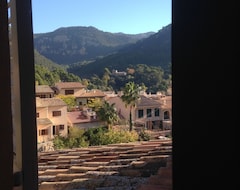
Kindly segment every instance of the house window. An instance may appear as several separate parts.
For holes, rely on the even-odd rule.
[[[152,110],[151,109],[147,109],[147,117],[152,117],[152,113],[151,112]]]
[[[52,114],[53,117],[57,116],[61,116],[61,111],[53,111]]]
[[[65,95],[73,95],[74,94],[74,90],[65,90]]]
[[[48,129],[42,129],[44,130],[39,130],[39,136],[48,135]]]
[[[36,115],[37,118],[39,118],[39,112],[37,112]]]
[[[60,134],[59,131],[64,130],[64,125],[53,125],[52,130],[52,134],[55,135],[59,135]]]
[[[165,111],[164,114],[164,120],[169,120],[170,118],[170,116],[169,111]]]
[[[160,116],[160,109],[159,108],[155,108],[155,111],[154,112],[156,117],[159,116]]]
[[[39,95],[40,98],[47,98],[47,96],[42,94],[43,95]]]
[[[138,118],[143,118],[143,110],[138,110]]]
[[[59,130],[64,130],[64,125],[59,125]]]

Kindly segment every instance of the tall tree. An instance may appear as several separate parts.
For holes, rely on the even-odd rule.
[[[136,105],[136,103],[140,96],[139,93],[141,89],[139,86],[140,85],[134,84],[136,83],[129,81],[131,82],[126,83],[126,84],[123,90],[123,95],[121,97],[122,101],[124,102],[126,107],[129,106],[129,122],[130,130],[131,132],[133,127],[132,120],[132,107],[133,109]]]
[[[101,120],[106,122],[108,126],[109,130],[114,123],[115,122],[119,120],[118,115],[115,109],[115,105],[114,103],[112,104],[107,103],[109,102],[104,101],[102,106],[97,112],[98,115]]]

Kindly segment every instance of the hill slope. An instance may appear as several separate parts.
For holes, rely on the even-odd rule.
[[[34,45],[36,50],[41,54],[51,60],[59,64],[64,64],[64,65],[87,60],[94,60],[98,57],[102,57],[113,53],[117,51],[124,46],[129,44],[134,43],[140,39],[145,38],[155,33],[151,32],[142,34],[131,35],[122,33],[114,33],[104,32],[97,29],[93,27],[72,27],[60,28],[52,32],[40,34],[34,34]]]
[[[170,73],[171,63],[171,24],[165,27],[164,27],[156,33],[147,38],[143,39],[139,41],[134,44],[127,46],[121,49],[116,53],[110,55],[87,64],[76,64],[71,66],[68,70],[73,73],[84,78],[88,78],[90,76],[94,74],[98,75],[102,75],[104,71],[104,68],[108,68],[110,70],[115,69],[121,71],[126,70],[126,68],[139,64],[143,64],[151,66],[159,66],[168,73]]]

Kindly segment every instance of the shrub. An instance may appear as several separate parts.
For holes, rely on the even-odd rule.
[[[139,133],[139,141],[149,141],[150,139],[150,135],[149,134],[144,131],[146,130],[141,130]]]
[[[132,131],[121,129],[108,129],[107,126],[101,126],[101,127],[86,129],[88,130],[83,130],[76,127],[71,127],[69,130],[69,136],[67,137],[56,136],[53,141],[54,147],[55,149],[70,148],[84,147],[91,146],[103,145],[119,143],[124,143],[138,141],[139,139],[139,135],[136,131]],[[144,136],[144,140],[148,139],[147,138],[146,133]],[[143,136],[140,137],[143,138]]]
[[[53,138],[53,143],[54,149],[60,149],[65,148],[64,139],[64,137],[59,136],[55,136],[54,140]]]

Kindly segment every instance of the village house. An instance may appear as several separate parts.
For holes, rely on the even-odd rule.
[[[104,122],[103,122],[99,120],[95,111],[91,111],[93,110],[90,108],[85,108],[81,111],[77,111],[67,112],[67,117],[68,121],[67,122],[69,127],[77,127],[81,129],[87,129],[103,125]]]
[[[106,95],[105,94],[103,91],[97,89],[93,89],[91,90],[86,90],[82,91],[82,93],[77,96],[76,97],[76,103],[79,107],[80,110],[84,110],[82,109],[87,106],[87,104],[91,102],[95,99],[98,99],[103,100]]]
[[[124,71],[113,70],[115,69],[112,70],[112,75],[117,76],[125,76],[128,74]]]
[[[36,85],[35,88],[35,93],[36,97],[43,98],[50,98],[54,97],[54,91],[50,86],[46,85]]]
[[[77,96],[83,92],[85,90],[86,86],[79,82],[57,82],[59,83],[55,83],[54,88],[53,86],[56,95],[60,94],[65,95],[72,95],[76,97]]]
[[[68,132],[67,119],[67,107],[66,103],[62,100],[58,98],[38,98],[37,96],[36,101],[37,132],[38,131],[37,137],[38,143],[49,141],[53,139],[55,135],[67,136]]]
[[[172,113],[171,96],[167,96],[160,94],[152,95],[148,95],[144,92],[140,97],[138,101],[137,100],[136,105],[132,110],[132,120],[135,126],[136,127],[140,127],[151,130],[152,129],[159,129],[166,130],[171,129],[172,123]],[[124,102],[121,99],[121,94],[117,95],[119,96],[105,98],[110,104],[114,103],[118,113],[122,118],[129,119],[129,107],[126,107]]]

